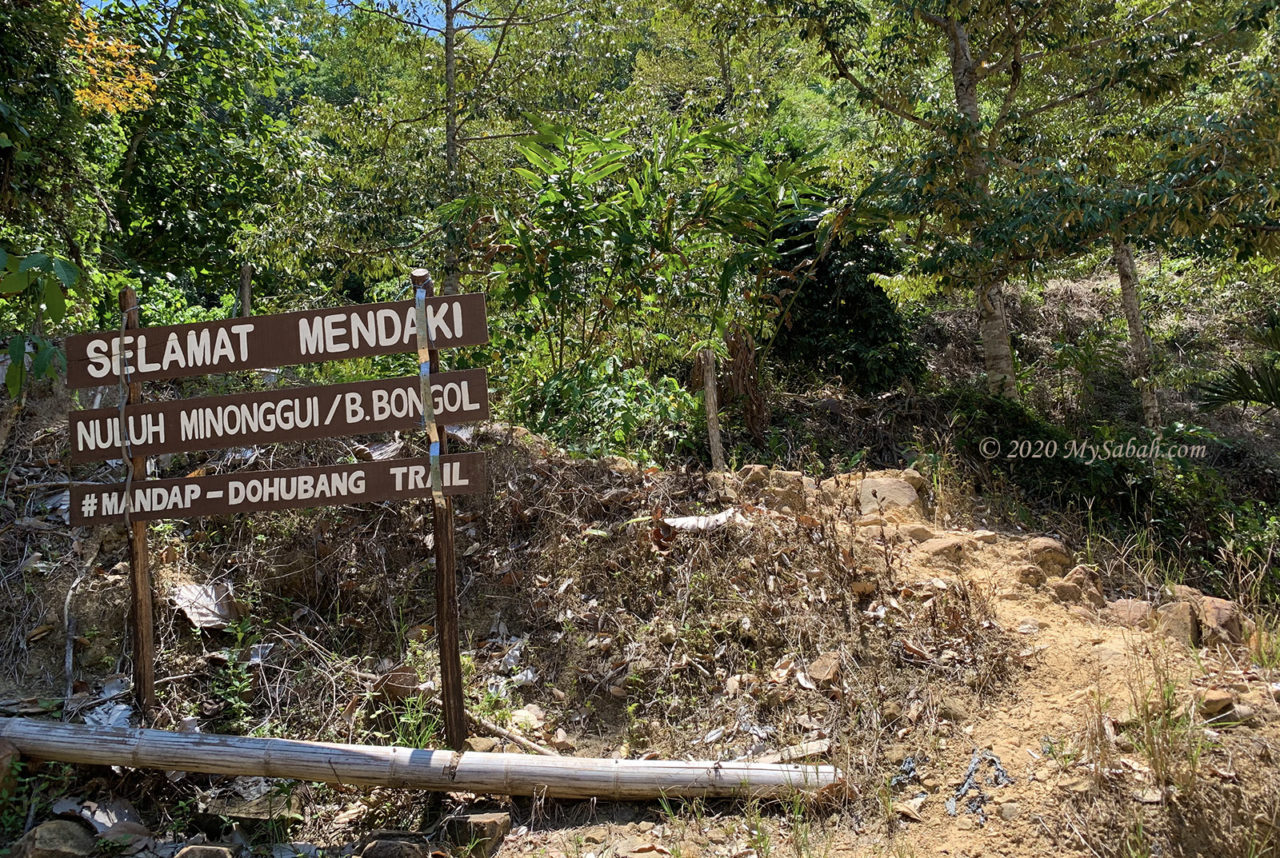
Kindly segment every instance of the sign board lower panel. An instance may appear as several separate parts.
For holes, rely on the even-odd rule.
[[[347,465],[278,470],[248,471],[206,477],[140,481],[131,486],[131,521],[141,521],[236,514],[242,512],[317,507],[423,497],[430,494],[430,460],[424,457]],[[70,486],[70,524],[74,526],[111,524],[124,522],[125,484],[80,484]],[[484,453],[447,454],[440,457],[444,495],[450,496],[481,493],[487,490]]]
[[[422,414],[420,378],[413,377],[277,390],[127,406],[124,416],[132,454],[143,456],[338,437],[420,427]],[[438,373],[431,376],[433,402],[438,423],[447,426],[488,420],[487,374],[482,368]],[[72,412],[70,427],[72,463],[122,458],[119,408],[107,408]]]

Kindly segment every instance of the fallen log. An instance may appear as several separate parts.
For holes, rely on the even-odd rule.
[[[769,797],[816,790],[839,781],[839,772],[834,766],[697,761],[599,759],[499,753],[460,752],[341,744],[130,728],[104,728],[20,718],[0,718],[0,739],[8,740],[25,756],[63,762],[235,775],[259,776],[321,782],[491,794],[622,800],[705,797]]]

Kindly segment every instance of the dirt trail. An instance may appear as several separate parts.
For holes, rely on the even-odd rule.
[[[727,759],[793,751],[846,768],[848,788],[806,803],[703,805],[508,804],[516,824],[498,854],[568,856],[1031,856],[1066,850],[1086,855],[1275,855],[1280,837],[1280,783],[1274,763],[1280,744],[1280,672],[1251,663],[1267,650],[1237,606],[1178,587],[1145,601],[1107,599],[1097,572],[1054,538],[937,527],[930,485],[915,471],[852,473],[821,481],[757,466],[709,479],[643,470],[623,460],[569,461],[535,443],[493,463],[498,493],[481,508],[462,510],[469,590],[464,607],[473,706],[531,739],[575,754]],[[390,514],[335,511],[298,526],[281,516],[213,546],[205,532],[173,533],[156,575],[161,586],[207,579],[220,562],[239,568],[238,593],[256,589],[252,618],[231,631],[195,632],[172,605],[162,607],[169,709],[215,731],[232,716],[306,738],[393,737],[421,680],[431,680],[430,648],[414,645],[429,597],[405,555],[385,553],[414,523]],[[320,788],[289,836],[346,855],[399,819],[421,819],[416,795]],[[121,577],[101,568],[86,585],[81,627],[96,633],[80,664],[118,649]],[[56,692],[63,636],[51,609],[14,624],[18,636],[44,622],[57,632],[34,641],[19,687],[27,694]],[[262,633],[261,666],[226,667],[249,633]],[[60,606],[72,571],[50,568],[43,602]],[[477,808],[482,797],[454,796],[452,807]],[[409,676],[399,694],[387,693],[389,677]],[[476,749],[516,750],[480,736]],[[341,655],[355,640],[364,659]],[[254,548],[265,539],[278,546],[268,555]],[[243,679],[232,700],[225,682]]]
[[[909,710],[885,756],[903,775],[882,796],[886,819],[853,818],[817,807],[804,814],[702,816],[688,811],[656,820],[515,833],[500,853],[593,856],[650,854],[748,856],[775,854],[847,856],[875,855],[1030,856],[1065,850],[1091,855],[1204,854],[1269,854],[1276,849],[1279,780],[1272,761],[1280,743],[1280,674],[1251,665],[1247,646],[1252,624],[1237,613],[1224,631],[1204,609],[1199,594],[1184,588],[1160,597],[1165,606],[1134,600],[1105,601],[1096,572],[1075,565],[1071,550],[1055,540],[1004,533],[932,530],[917,505],[881,504],[884,525],[858,526],[854,539],[884,547],[899,566],[896,589],[880,594],[892,603],[930,591],[969,587],[987,597],[994,623],[1016,639],[1012,656],[1022,667],[1016,679],[972,712],[952,702],[945,684],[924,697],[939,719]],[[809,513],[829,515],[831,498],[809,485]],[[1188,635],[1211,637],[1215,631],[1235,638],[1214,647],[1189,646]],[[976,761],[976,788],[959,793]],[[947,653],[920,651],[919,659],[947,659]],[[866,478],[895,481],[899,474],[879,473]]]

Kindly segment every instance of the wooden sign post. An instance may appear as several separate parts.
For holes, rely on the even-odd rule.
[[[446,740],[455,751],[464,751],[467,734],[459,645],[460,629],[454,535],[454,512],[451,498],[444,497],[443,492],[433,492],[433,530],[436,559],[435,591],[437,614],[437,636],[441,674],[441,694]],[[427,388],[433,374],[439,370],[439,354],[429,330],[418,325],[420,362],[422,350],[426,345],[426,361],[421,363],[422,385]],[[442,457],[448,453],[447,434],[442,427],[436,425],[436,416],[424,397],[423,420],[434,448],[433,454]],[[433,286],[428,270],[415,268],[410,275],[414,289],[421,293],[417,303],[424,304],[423,298],[433,297]]]
[[[452,497],[487,490],[483,453],[448,454],[443,425],[481,421],[489,416],[487,377],[482,369],[439,373],[438,349],[489,342],[484,294],[432,296],[426,270],[413,271],[414,300],[285,313],[193,324],[140,328],[136,294],[130,288],[120,292],[121,330],[71,336],[66,343],[69,387],[121,386],[120,408],[83,411],[71,414],[71,461],[94,461],[122,456],[128,466],[125,483],[72,483],[70,521],[74,526],[125,523],[129,529],[135,693],[145,713],[155,709],[153,600],[146,527],[149,520],[431,497],[437,560],[436,593],[445,729],[450,746],[461,751],[467,735],[462,683]],[[364,434],[416,426],[427,427],[431,443],[430,457],[281,470],[242,471],[177,479],[146,480],[146,456]],[[277,366],[409,352],[418,349],[420,376],[142,404],[141,382]]]
[[[129,518],[132,505],[127,499],[122,510],[129,529],[131,608],[131,628],[135,695],[145,714],[149,715],[155,708],[155,659],[152,580],[147,541],[147,523]],[[132,483],[146,479],[146,457],[130,449],[126,435],[121,437],[121,454],[128,464],[127,490],[132,488]],[[140,328],[138,300],[134,289],[127,287],[119,293],[119,304],[123,317],[123,330],[134,330]],[[122,384],[127,380],[127,395],[122,412],[129,406],[138,406],[142,403],[141,382],[133,380],[131,372],[121,379]]]

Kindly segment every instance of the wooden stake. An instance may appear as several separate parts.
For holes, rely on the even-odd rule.
[[[467,737],[467,730],[459,645],[460,627],[454,543],[454,512],[451,498],[433,497],[433,529],[436,558],[435,590],[437,614],[436,625],[441,674],[441,698],[446,738],[450,747],[457,751],[464,750]],[[411,274],[411,281],[415,287],[425,287],[428,297],[433,297],[434,290],[429,273],[424,269],[415,269]],[[431,374],[440,371],[439,351],[432,348],[428,354]],[[441,456],[448,453],[446,427],[439,426],[438,431]],[[429,387],[424,396],[429,395]]]
[[[146,522],[137,521],[129,524],[132,645],[134,686],[136,698],[145,715],[149,715],[156,707],[154,668],[155,660],[152,577],[150,572]],[[119,304],[124,317],[124,329],[129,330],[140,328],[137,296],[132,288],[127,287],[119,293]],[[142,456],[134,456],[129,459],[133,476],[131,482],[146,480],[146,459]],[[128,384],[126,405],[138,405],[142,403],[142,382],[132,382]],[[121,434],[125,438],[126,430],[122,420]]]
[[[782,797],[799,792],[812,792],[840,781],[840,772],[831,765],[770,764],[727,761],[630,760],[557,757],[528,754],[464,752],[353,745],[129,728],[100,728],[21,718],[0,718],[0,739],[12,742],[24,756],[83,764],[129,766],[165,770],[296,779],[306,781],[490,794],[621,800],[705,797]]]
[[[715,354],[713,348],[702,349],[702,357],[705,403],[713,471],[723,473],[726,469],[718,416],[718,397],[716,383]]]

